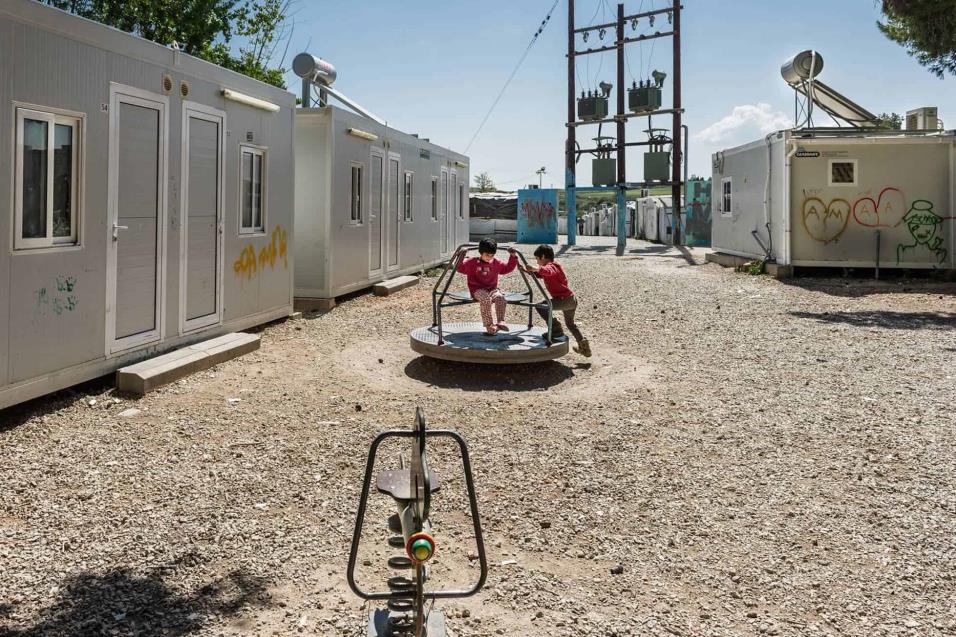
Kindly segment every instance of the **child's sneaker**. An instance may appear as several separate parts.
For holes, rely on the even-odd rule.
[[[583,339],[578,345],[572,348],[576,352],[586,357],[592,357],[592,352],[589,343],[588,339]]]

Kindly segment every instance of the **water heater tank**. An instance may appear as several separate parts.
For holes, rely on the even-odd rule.
[[[317,84],[322,84],[330,87],[336,79],[337,75],[335,67],[329,62],[304,52],[295,56],[292,65],[293,70],[298,76]]]
[[[797,54],[785,62],[781,68],[781,74],[786,82],[791,85],[798,84],[815,77],[820,74],[823,68],[823,58],[820,53],[810,50],[806,50]]]

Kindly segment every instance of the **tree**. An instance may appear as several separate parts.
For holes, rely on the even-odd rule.
[[[903,122],[901,114],[895,113],[882,113],[877,116],[877,127],[883,129],[901,130]]]
[[[292,0],[45,0],[47,4],[128,32],[163,45],[177,44],[184,52],[279,87],[284,88],[283,69],[269,67],[278,46],[286,36],[283,23]],[[234,53],[231,45],[234,35],[240,36],[245,43]]]
[[[890,39],[906,48],[908,53],[942,80],[946,72],[956,75],[956,11],[953,0],[882,0],[882,11],[887,21],[876,23],[880,31]]]
[[[474,176],[475,184],[477,188],[478,192],[493,192],[496,188],[492,179],[487,172],[482,172]]]

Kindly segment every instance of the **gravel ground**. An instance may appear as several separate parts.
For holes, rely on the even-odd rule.
[[[453,636],[512,635],[956,635],[956,415],[956,284],[921,280],[870,281],[802,278],[786,283],[701,264],[701,256],[634,242],[625,258],[616,258],[607,240],[593,239],[561,257],[582,302],[580,317],[596,356],[501,370],[420,359],[408,349],[408,331],[429,321],[429,282],[387,298],[359,295],[326,314],[264,328],[261,350],[136,400],[116,395],[101,381],[0,413],[0,635],[364,635],[364,607],[345,584],[345,566],[368,443],[384,428],[411,426],[415,405],[423,405],[432,425],[457,429],[470,443],[491,570],[487,587],[475,598],[440,603]],[[460,464],[451,447],[437,445],[430,454],[443,483],[432,510],[439,547],[433,570],[434,586],[465,585],[477,576]],[[366,588],[380,588],[388,502],[379,495],[368,513],[359,576]],[[383,466],[393,466],[400,449],[385,448]],[[473,305],[451,313],[464,319],[478,314]]]

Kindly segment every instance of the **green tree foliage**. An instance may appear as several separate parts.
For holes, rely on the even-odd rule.
[[[887,21],[877,23],[879,29],[890,39],[905,47],[908,53],[937,76],[942,79],[946,73],[956,74],[956,2],[952,0],[882,0],[882,11]]]
[[[284,89],[283,69],[270,66],[277,48],[286,36],[283,25],[291,0],[45,0],[47,4],[108,25],[164,45],[176,43],[184,52]],[[234,48],[233,41],[237,35],[242,44]]]
[[[496,187],[490,175],[486,172],[482,172],[474,176],[475,185],[479,193],[480,192],[493,192]]]
[[[878,128],[897,130],[902,129],[903,119],[899,113],[882,113],[877,117],[878,123]]]

